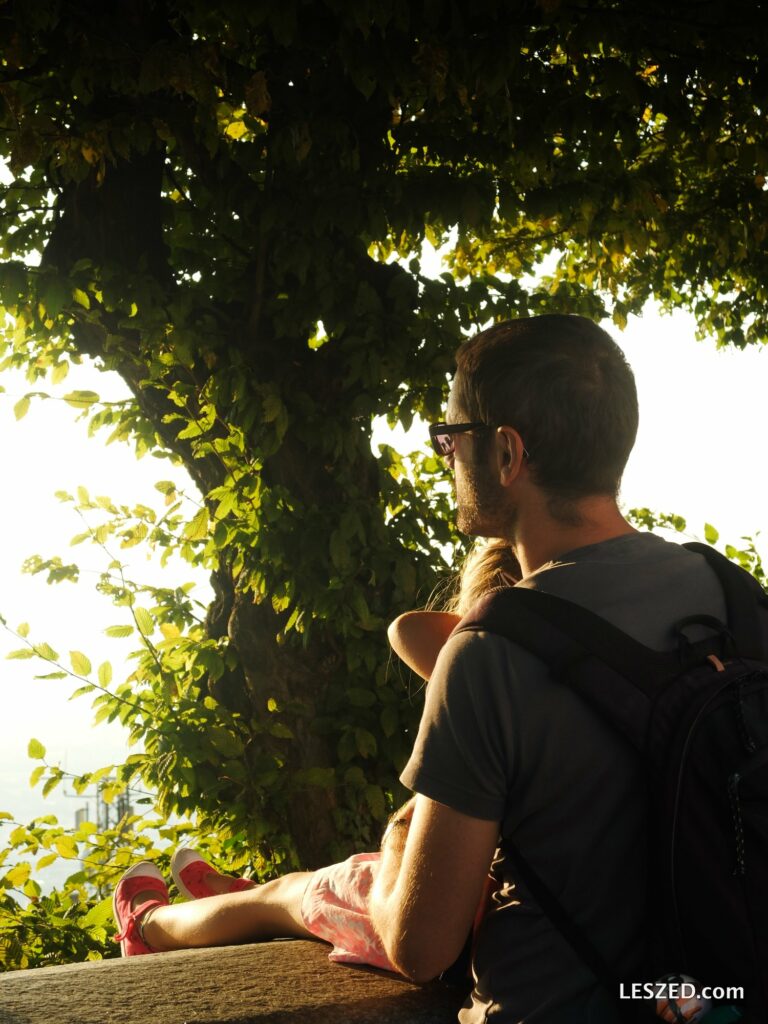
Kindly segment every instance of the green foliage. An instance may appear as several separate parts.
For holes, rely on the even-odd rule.
[[[0,368],[23,368],[31,390],[14,404],[19,419],[84,355],[124,376],[135,399],[104,404],[94,392],[70,391],[65,399],[94,433],[185,464],[199,493],[186,496],[161,480],[162,509],[118,505],[105,496],[61,494],[85,519],[76,542],[100,545],[106,562],[99,586],[117,610],[108,636],[133,638],[137,648],[127,677],[89,658],[87,641],[73,639],[63,656],[19,627],[16,657],[44,663],[48,676],[75,678],[100,719],[123,722],[138,750],[116,776],[156,792],[162,813],[196,813],[208,827],[241,833],[269,870],[317,863],[373,844],[387,810],[401,797],[397,783],[420,708],[389,663],[384,626],[392,616],[427,599],[460,541],[451,524],[448,480],[434,455],[370,451],[371,424],[379,416],[404,424],[440,416],[455,347],[465,333],[493,319],[563,309],[622,322],[652,297],[666,307],[686,306],[721,343],[745,345],[765,338],[766,78],[759,64],[768,29],[753,5],[694,5],[673,14],[638,4],[546,2],[524,5],[381,2],[353,4],[138,0],[127,12],[109,4],[26,1],[1,21],[0,151],[15,178],[0,197]],[[143,545],[166,563],[173,556],[211,572],[216,598],[207,612],[196,605],[187,586],[149,587],[125,577],[119,553]],[[49,553],[30,557],[26,568],[55,584],[78,580],[79,566]],[[446,272],[433,280],[422,270],[424,240],[446,248]],[[37,782],[56,786],[58,768],[44,765]],[[749,546],[733,556],[760,568]],[[547,259],[548,279],[531,276]]]
[[[698,541],[703,539],[690,532],[685,519],[679,515],[667,513],[659,513],[646,508],[628,510],[627,517],[636,527],[653,531],[672,531]],[[754,537],[742,536],[738,546],[730,543],[721,544],[720,547],[726,556],[750,573],[765,588],[766,577],[760,554],[756,548]],[[720,540],[719,531],[711,524],[705,522],[703,540],[714,547]]]
[[[134,862],[150,858],[169,876],[169,858],[175,846],[191,842],[212,860],[239,874],[249,869],[257,874],[263,865],[249,855],[241,836],[228,832],[211,838],[188,824],[169,826],[160,821],[133,815],[126,816],[113,828],[98,830],[95,823],[87,821],[74,830],[63,829],[54,816],[39,817],[27,825],[16,822],[8,812],[0,811],[0,829],[4,832],[0,849],[0,971],[120,956],[119,947],[112,938],[116,930],[112,914],[111,891],[121,874]],[[61,886],[45,893],[36,879],[41,871],[57,864],[69,864],[72,870]],[[102,784],[102,792],[108,796],[107,786]]]
[[[238,653],[227,636],[210,637],[203,620],[205,609],[191,597],[191,583],[171,588],[144,585],[128,578],[113,549],[141,545],[164,562],[172,551],[196,565],[209,559],[209,543],[190,544],[189,524],[197,518],[196,502],[178,493],[174,485],[164,481],[157,486],[166,503],[164,513],[146,506],[126,507],[78,488],[78,496],[60,493],[61,501],[73,505],[86,528],[73,539],[74,544],[90,543],[100,550],[106,564],[97,587],[120,613],[120,620],[106,629],[107,636],[136,640],[130,673],[119,679],[109,661],[96,666],[86,652],[73,650],[64,656],[31,635],[27,623],[8,630],[22,644],[7,657],[42,662],[45,670],[35,677],[72,679],[78,684],[73,697],[91,696],[95,723],[119,721],[128,731],[129,742],[141,749],[118,768],[107,795],[112,798],[137,783],[152,793],[161,815],[196,815],[199,826],[219,835],[241,830],[265,872],[299,862],[282,806],[288,795],[310,804],[318,791],[344,793],[346,807],[333,809],[333,827],[340,831],[339,856],[343,853],[344,832],[359,834],[359,846],[375,844],[379,828],[399,796],[389,764],[405,762],[408,750],[406,730],[416,711],[401,683],[386,672],[386,661],[372,656],[370,636],[383,632],[384,618],[375,619],[361,589],[350,597],[354,607],[338,617],[349,640],[343,663],[344,686],[335,686],[328,695],[324,719],[307,722],[308,710],[296,696],[268,680],[259,702],[233,709],[215,697],[216,685],[240,668]],[[291,773],[286,768],[286,749],[298,746],[307,730],[333,741],[333,764],[298,764]],[[270,611],[282,601],[281,647],[308,635],[299,610],[272,594]],[[428,502],[425,484],[408,481],[409,461],[389,452],[391,491],[407,485],[415,501]],[[44,763],[35,770],[31,781],[47,794],[66,778],[59,767]],[[49,584],[69,579],[59,571],[60,560],[34,556],[25,562],[28,573],[46,572]],[[397,586],[413,588],[417,579],[412,563],[396,567]],[[100,780],[106,768],[70,779],[77,793]],[[336,530],[362,530],[358,519],[346,514]],[[30,741],[29,755],[43,761],[46,752],[39,740]],[[343,544],[337,554],[339,573],[350,573]],[[237,514],[238,504],[232,500],[229,515]]]
[[[660,513],[647,508],[640,509],[630,509],[626,514],[629,521],[639,528],[651,531],[658,530],[669,530],[678,533],[685,533],[687,529],[687,522],[682,516],[671,513]]]

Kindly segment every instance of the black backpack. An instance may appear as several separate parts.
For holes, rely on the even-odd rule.
[[[620,982],[652,981],[666,974],[686,974],[713,988],[743,987],[742,1021],[758,1024],[768,1023],[768,596],[749,574],[706,545],[690,543],[684,546],[704,556],[717,574],[725,594],[728,624],[706,615],[691,616],[676,624],[677,650],[657,653],[581,606],[523,586],[496,591],[476,604],[455,631],[487,631],[506,637],[542,659],[556,678],[569,685],[634,746],[647,769],[649,858],[648,889],[655,913],[649,927],[646,978],[622,979],[610,963],[610,951],[600,952],[574,922],[509,836],[502,845],[534,899],[607,990],[618,997]],[[630,1009],[625,1002],[619,1009],[627,1019],[656,1019],[649,1001]],[[693,642],[687,635],[691,626],[706,627],[707,638]],[[733,1002],[732,993],[723,992],[724,1001]]]

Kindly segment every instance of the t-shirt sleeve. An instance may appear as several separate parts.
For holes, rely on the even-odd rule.
[[[402,783],[410,789],[467,815],[486,820],[502,821],[513,778],[516,752],[514,741],[514,713],[511,700],[511,668],[507,641],[495,636],[467,632],[453,637],[443,647],[426,690],[425,706],[412,754],[401,776]]]

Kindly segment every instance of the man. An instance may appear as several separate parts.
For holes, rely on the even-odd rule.
[[[429,980],[450,965],[464,946],[492,859],[499,889],[479,931],[473,964],[474,988],[459,1017],[462,1024],[484,1021],[566,1024],[619,1020],[618,1002],[599,983],[537,906],[498,847],[500,834],[508,835],[620,977],[641,981],[642,928],[654,894],[645,892],[645,829],[641,768],[630,746],[567,687],[553,680],[538,658],[495,634],[464,634],[451,638],[442,650],[427,690],[421,727],[401,781],[417,794],[409,809],[410,827],[387,839],[371,903],[372,917],[393,963],[414,980]],[[498,324],[461,346],[444,424],[432,431],[455,475],[458,527],[467,534],[508,539],[523,569],[522,584],[587,606],[650,647],[670,648],[673,624],[694,611],[725,618],[724,598],[715,576],[700,556],[631,527],[616,505],[620,479],[635,438],[638,413],[633,376],[620,349],[602,329],[581,317],[552,315]]]

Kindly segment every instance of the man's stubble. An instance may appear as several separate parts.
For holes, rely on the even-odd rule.
[[[517,511],[486,460],[470,461],[455,465],[454,487],[457,509],[457,529],[468,536],[475,536],[514,539]]]

